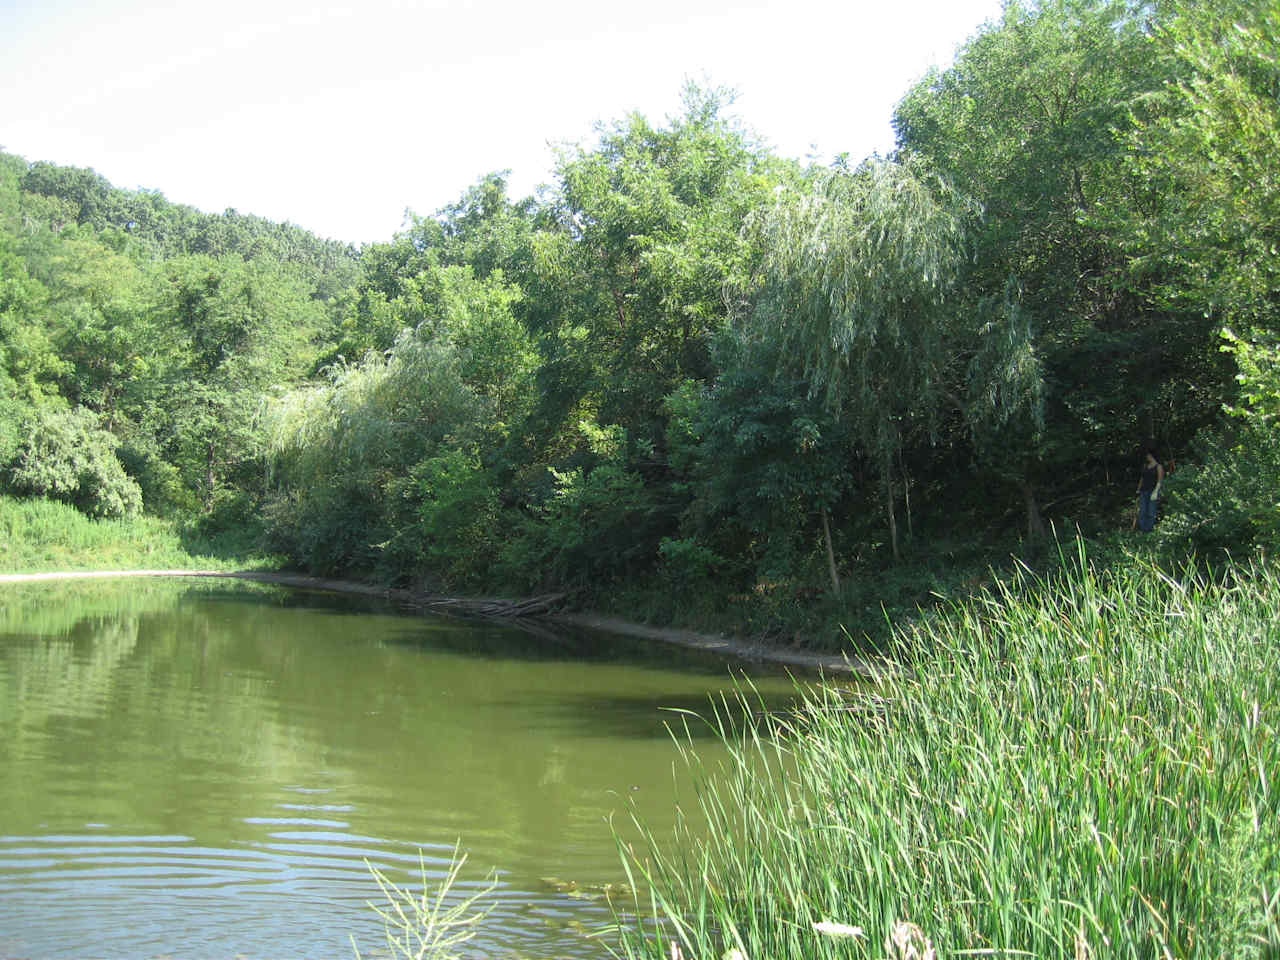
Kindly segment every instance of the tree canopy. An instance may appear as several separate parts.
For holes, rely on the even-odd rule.
[[[661,120],[628,113],[560,152],[553,182],[535,197],[511,197],[505,172],[483,174],[457,201],[360,251],[235,210],[207,215],[150,191],[121,191],[94,172],[0,154],[0,483],[8,493],[65,497],[101,515],[140,508],[216,528],[248,525],[295,562],[312,569],[483,590],[571,588],[592,596],[633,588],[665,603],[771,608],[821,591],[839,606],[901,560],[926,569],[968,550],[1030,551],[1053,519],[1102,530],[1124,523],[1137,451],[1153,441],[1224,475],[1274,433],[1280,58],[1277,3],[1109,0],[1013,0],[945,65],[905,91],[894,113],[894,154],[809,166],[777,156],[736,116],[731,92],[688,86],[679,112]],[[1274,528],[1248,510],[1233,534],[1196,543],[1256,542]],[[1268,480],[1280,471],[1264,457],[1249,469]]]

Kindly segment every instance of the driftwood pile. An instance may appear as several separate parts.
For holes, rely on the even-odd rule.
[[[413,602],[413,606],[421,610],[465,617],[478,617],[500,619],[510,619],[543,616],[555,613],[567,595],[563,593],[553,593],[530,598],[511,599],[491,598],[427,598]]]

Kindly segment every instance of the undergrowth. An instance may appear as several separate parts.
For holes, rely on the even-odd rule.
[[[279,558],[267,557],[247,542],[204,536],[168,520],[142,515],[127,519],[91,519],[67,504],[49,500],[0,497],[0,573],[22,573],[148,569],[271,569],[279,565]]]

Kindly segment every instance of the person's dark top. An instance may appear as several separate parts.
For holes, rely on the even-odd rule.
[[[1139,492],[1149,492],[1155,489],[1158,481],[1158,477],[1159,463],[1143,469],[1141,478]]]

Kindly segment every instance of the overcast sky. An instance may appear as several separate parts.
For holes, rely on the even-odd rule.
[[[946,66],[958,46],[1001,10],[1000,0],[708,0],[645,0],[641,2],[454,0],[0,0],[0,147],[30,160],[93,168],[119,187],[156,189],[172,201],[215,213],[231,207],[353,243],[388,240],[403,224],[405,209],[432,214],[489,171],[511,169],[513,193],[524,194],[552,178],[554,143],[593,141],[593,126],[638,110],[658,122],[677,112],[685,79],[731,87],[740,93],[733,112],[784,156],[826,158],[844,151],[856,159],[892,148],[891,113],[896,102],[931,65]]]

